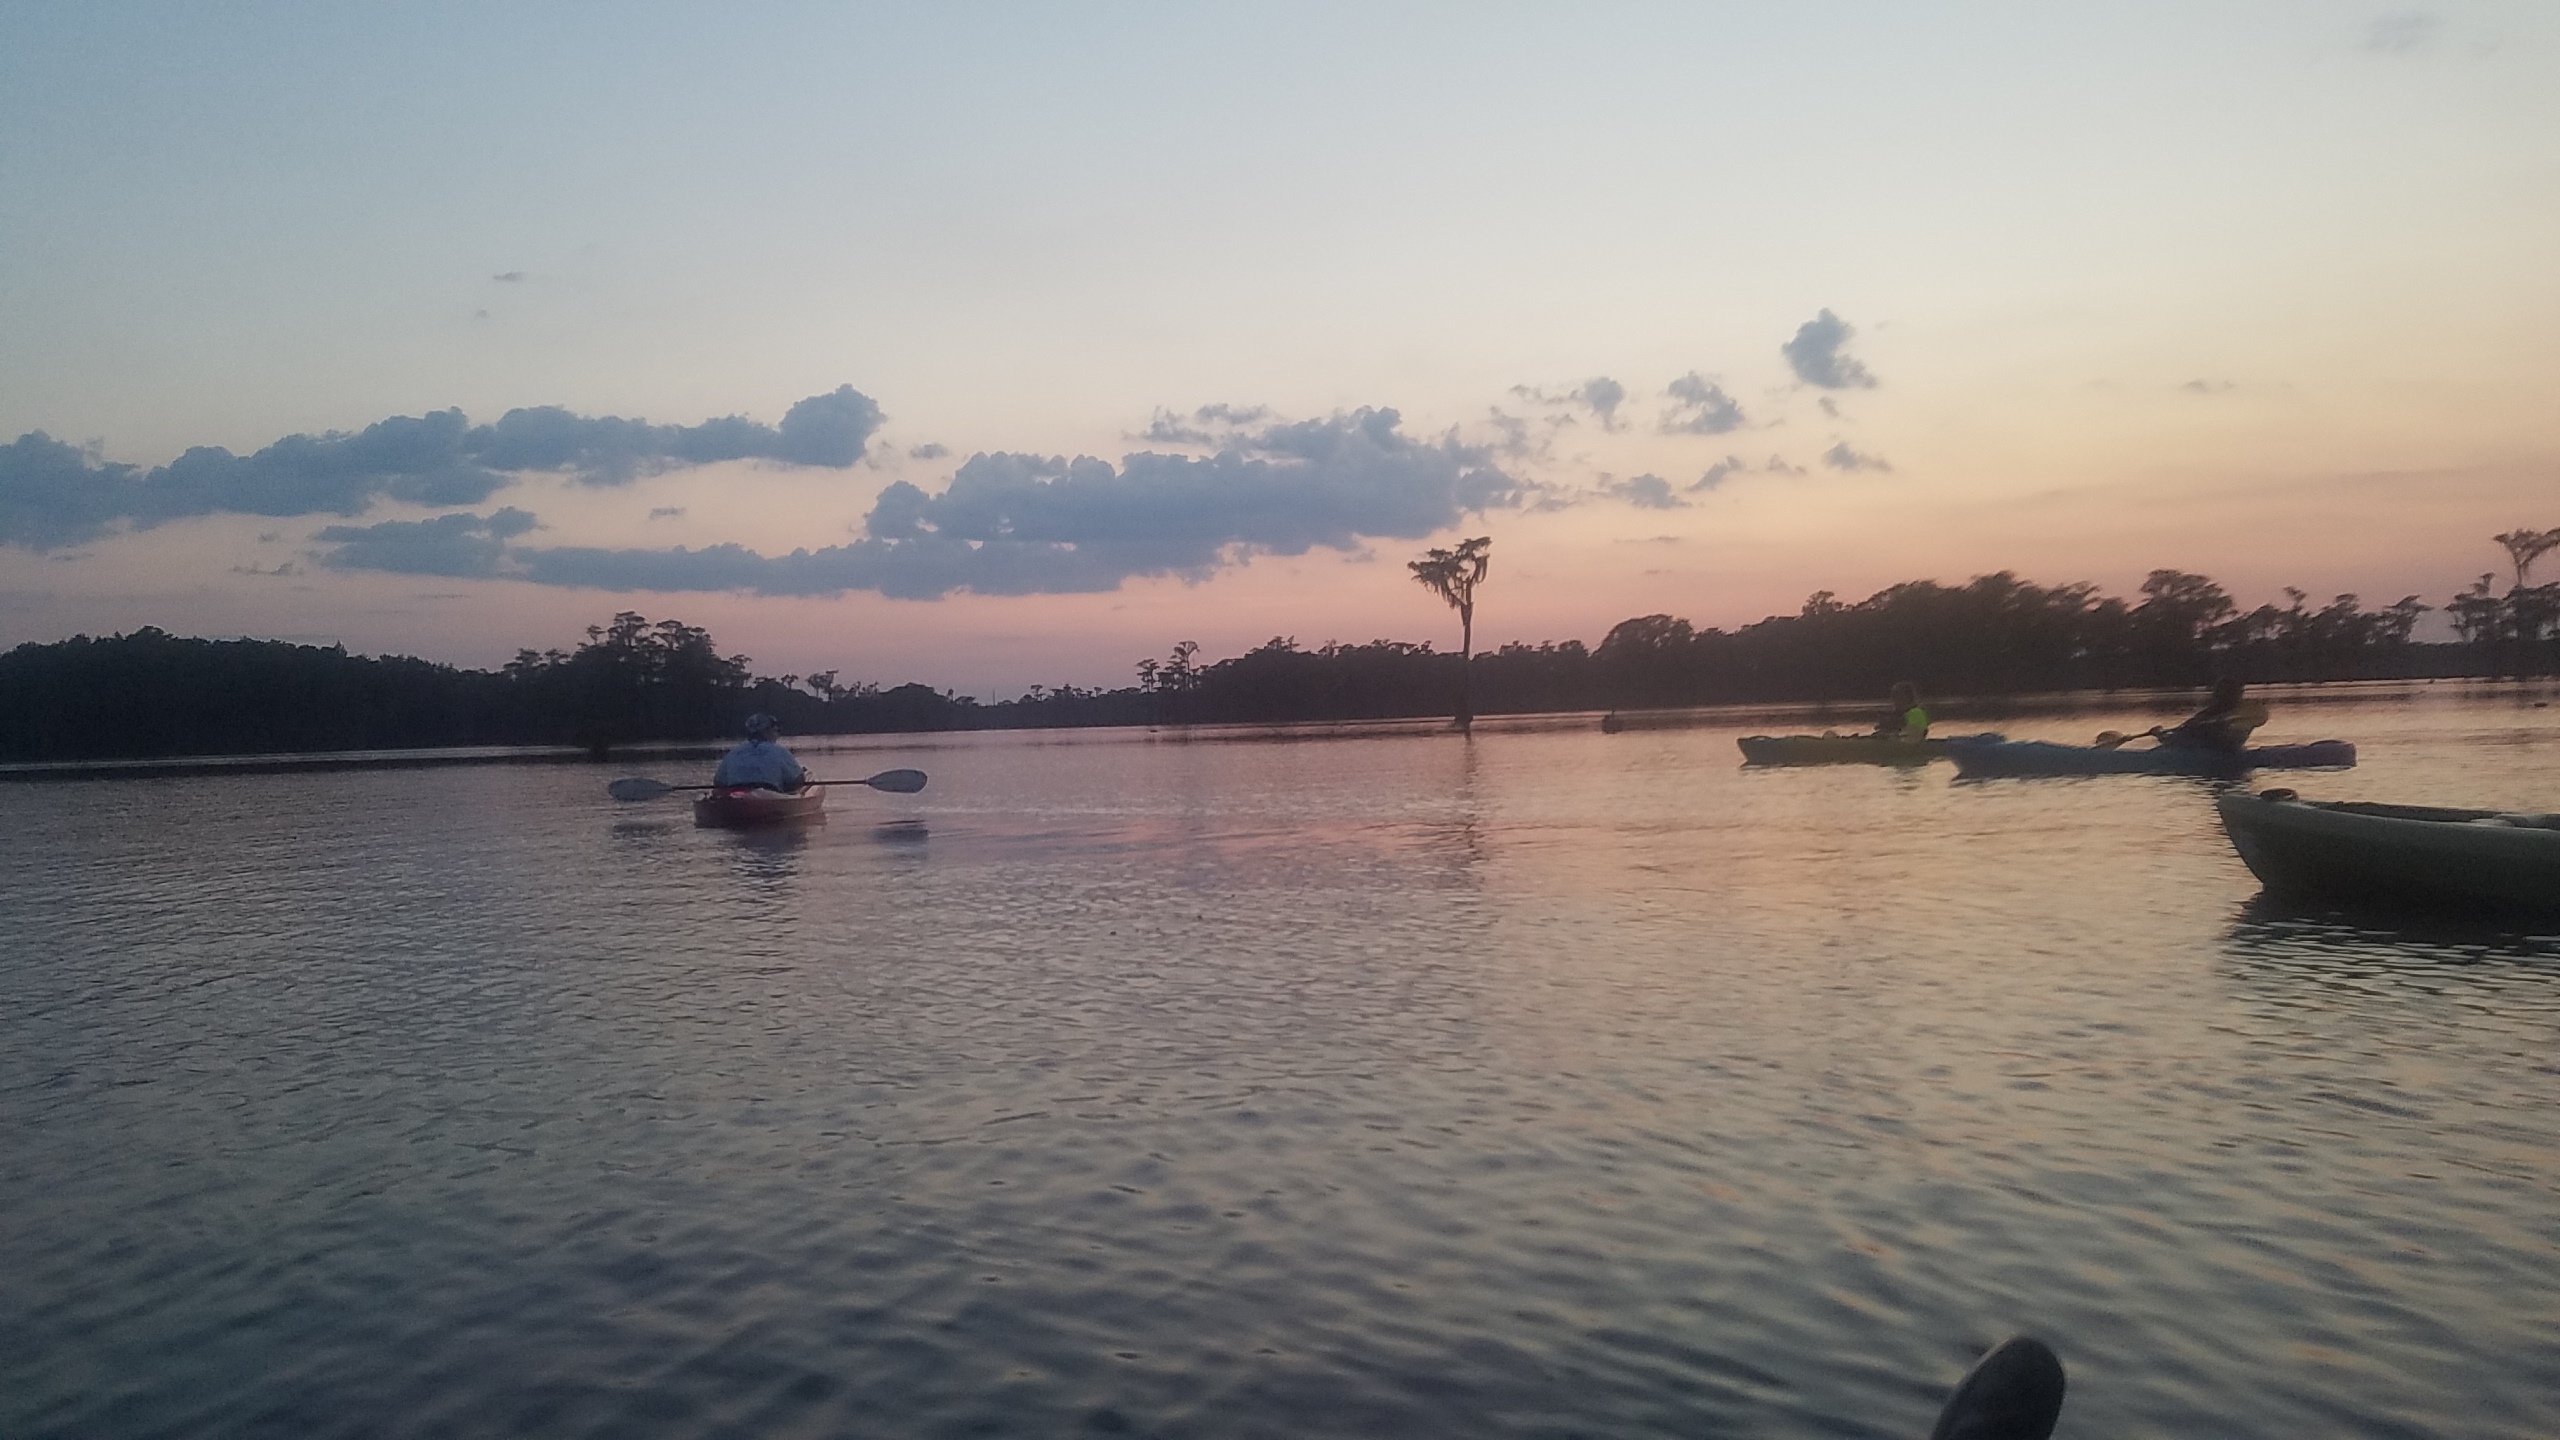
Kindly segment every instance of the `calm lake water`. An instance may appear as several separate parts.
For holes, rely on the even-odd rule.
[[[2018,1329],[2046,1337],[2071,1369],[2062,1436],[2560,1435],[2560,932],[2399,924],[2270,908],[2219,832],[2205,783],[2133,777],[1952,784],[1950,768],[1742,770],[1731,726],[1603,734],[1588,720],[1482,734],[1242,741],[1127,732],[972,736],[817,753],[823,774],[926,767],[924,795],[837,791],[825,827],[779,838],[694,830],[679,802],[614,806],[602,766],[503,766],[0,786],[0,1435],[1918,1436],[1977,1351]],[[2270,738],[2358,740],[2363,769],[2277,779],[2314,796],[2560,809],[2560,709],[2442,688],[2366,704],[2278,708]],[[2078,740],[2129,717],[2096,710],[2003,729]]]

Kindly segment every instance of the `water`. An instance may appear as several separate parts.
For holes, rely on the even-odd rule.
[[[1207,743],[1127,734],[973,736],[819,756],[830,774],[918,763],[935,776],[923,796],[837,791],[824,828],[764,838],[693,830],[677,802],[621,808],[602,797],[611,768],[515,766],[0,787],[0,1435],[1918,1436],[1975,1352],[2017,1329],[2047,1337],[2071,1367],[2065,1437],[2560,1434],[2560,929],[2410,926],[2269,908],[2216,829],[2204,783],[2134,777],[1952,784],[1948,769],[1741,770],[1730,727],[1600,734],[1588,722],[1479,735]],[[2398,701],[2278,715],[2272,736],[2357,738],[2364,769],[2284,779],[2309,795],[2560,809],[2560,710],[2421,690]],[[2056,739],[2135,724],[2096,712],[2008,727]]]

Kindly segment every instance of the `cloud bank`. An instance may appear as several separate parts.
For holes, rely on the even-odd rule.
[[[31,431],[0,450],[0,542],[41,551],[94,539],[120,521],[142,526],[215,513],[354,516],[382,499],[431,506],[477,505],[527,471],[569,472],[588,484],[611,485],[664,469],[751,458],[842,469],[860,461],[883,418],[876,402],[847,386],[791,405],[778,427],[733,416],[682,427],[614,417],[583,417],[556,406],[511,410],[493,424],[473,427],[458,409],[384,419],[353,433],[295,434],[244,457],[219,447],[194,447],[168,465],[145,471]]]
[[[368,526],[328,526],[312,536],[316,542],[334,547],[317,555],[321,563],[335,569],[381,571],[400,574],[482,578],[499,576],[507,540],[535,528],[536,518],[528,512],[508,506],[486,517],[461,512],[421,521],[390,521]]]
[[[1396,410],[1367,408],[1329,418],[1232,431],[1215,455],[1200,457],[1144,452],[1127,455],[1117,467],[1099,459],[984,453],[971,457],[938,495],[901,480],[884,489],[866,519],[864,539],[771,557],[735,544],[690,548],[511,547],[486,570],[432,572],[509,575],[541,584],[625,591],[737,591],[774,596],[828,596],[869,589],[894,598],[938,599],[960,589],[991,596],[1113,591],[1128,579],[1168,575],[1199,579],[1258,554],[1297,555],[1319,547],[1355,553],[1367,538],[1418,539],[1448,528],[1469,512],[1521,505],[1529,489],[1453,438],[1425,441],[1402,434]],[[374,526],[333,539],[323,562],[341,568],[395,568],[387,562],[476,565],[497,540],[496,523],[465,514],[409,524],[444,526],[434,533]],[[1261,412],[1227,410],[1186,423],[1160,416],[1167,428],[1230,427]]]
[[[1799,380],[1825,389],[1873,388],[1878,382],[1862,363],[1842,351],[1855,330],[1826,308],[1813,320],[1801,325],[1795,336],[1780,349]]]

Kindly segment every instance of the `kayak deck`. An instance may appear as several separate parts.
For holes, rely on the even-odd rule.
[[[742,828],[823,821],[826,790],[816,784],[788,792],[756,787],[742,787],[712,791],[694,800],[694,821],[698,827]]]

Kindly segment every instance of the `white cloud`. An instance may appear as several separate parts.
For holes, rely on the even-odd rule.
[[[1845,442],[1837,442],[1821,456],[1822,463],[1831,468],[1847,472],[1873,471],[1890,473],[1893,467],[1882,457],[1854,450]]]
[[[1661,416],[1660,427],[1663,433],[1711,435],[1728,433],[1742,426],[1747,420],[1740,406],[1719,386],[1693,371],[1671,382],[1666,390],[1674,403]]]
[[[1597,487],[1597,493],[1625,501],[1636,508],[1662,510],[1686,507],[1687,503],[1674,494],[1668,481],[1657,475],[1641,474],[1622,481],[1606,479]]]
[[[1828,389],[1873,388],[1878,382],[1860,361],[1844,353],[1844,347],[1856,331],[1826,308],[1814,320],[1806,322],[1781,349],[1793,372],[1805,383]]]

